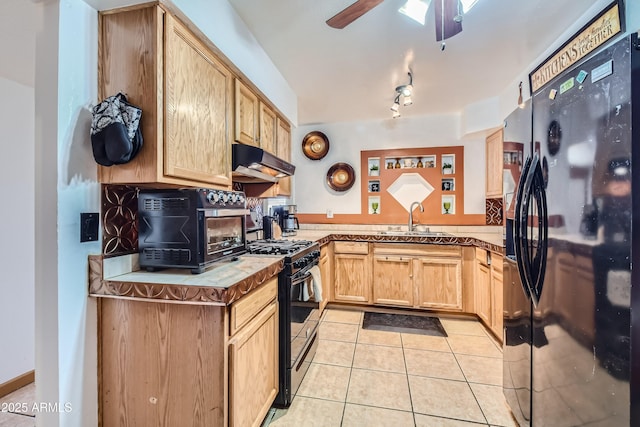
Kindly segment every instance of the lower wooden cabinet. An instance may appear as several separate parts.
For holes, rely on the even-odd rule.
[[[278,306],[275,300],[229,340],[229,405],[230,411],[229,426],[260,426],[278,392]]]
[[[417,264],[416,275],[416,281],[418,298],[416,306],[427,308],[460,311],[462,310],[462,259],[459,256],[447,258],[433,258],[431,257],[423,258],[413,261]]]
[[[373,255],[373,304],[406,306],[411,307],[414,305],[414,288],[413,271],[414,259],[407,257],[388,255]]]
[[[476,314],[485,322],[486,326],[491,324],[491,272],[489,266],[480,262],[478,262],[476,270],[475,291]]]
[[[476,313],[487,327],[491,329],[495,336],[502,340],[503,331],[503,256],[499,255],[476,247],[475,295]]]
[[[503,339],[503,257],[496,254],[492,254],[491,271],[491,311],[492,315],[491,322],[491,329],[498,338]]]
[[[99,386],[100,424],[105,427],[128,425],[133,426],[199,426],[203,427],[260,426],[278,392],[278,312],[276,276],[229,306],[153,302],[115,298],[99,298]]]
[[[330,244],[327,244],[321,247],[320,252],[319,267],[321,272],[322,286],[323,299],[320,305],[320,316],[331,296],[331,291],[333,287],[333,278],[331,266],[331,253]]]
[[[373,303],[378,304],[455,311],[461,311],[463,307],[462,290],[462,260],[459,246],[436,247],[420,244],[374,244],[373,249]]]
[[[338,301],[347,302],[370,303],[371,297],[371,262],[369,254],[368,243],[364,242],[342,242],[336,241],[334,244],[334,266],[333,300]]]

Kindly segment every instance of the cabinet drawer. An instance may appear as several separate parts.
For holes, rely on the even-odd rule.
[[[262,286],[254,290],[244,297],[232,304],[230,316],[230,335],[232,335],[249,321],[265,307],[270,303],[277,298],[277,275]]]
[[[485,249],[477,248],[476,247],[475,252],[476,260],[481,263],[485,265],[487,265],[487,252]]]
[[[367,255],[368,253],[368,242],[357,242],[336,241],[334,244],[334,253],[356,254],[360,254]]]

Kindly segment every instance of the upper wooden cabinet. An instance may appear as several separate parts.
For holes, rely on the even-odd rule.
[[[204,42],[195,37],[184,25],[156,4],[145,7],[100,13],[99,94],[101,99],[123,91],[130,102],[143,110],[141,122],[144,144],[138,156],[126,164],[99,168],[99,180],[104,183],[159,183],[176,185],[229,187],[231,183],[230,128],[233,77],[230,71],[213,53]]]
[[[277,123],[278,119],[275,112],[269,106],[262,102],[259,102],[259,143],[261,148],[270,153],[276,154],[277,136]]]
[[[259,118],[260,111],[259,109],[260,103],[256,94],[252,91],[243,83],[239,79],[235,79],[235,141],[245,144],[259,146]]]
[[[487,137],[486,142],[486,195],[488,198],[495,197],[502,197],[503,188],[503,170],[504,166],[503,155],[503,130],[501,129]]]

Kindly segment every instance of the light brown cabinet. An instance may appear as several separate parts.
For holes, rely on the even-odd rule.
[[[229,426],[260,426],[278,392],[278,304],[274,300],[244,327],[229,340],[229,364],[230,368],[229,379]]]
[[[416,271],[417,291],[418,296],[417,305],[423,308],[429,308],[442,310],[459,311],[463,310],[462,299],[462,279],[461,275],[462,267],[462,261],[459,255],[448,257],[427,257],[416,260],[418,264]]]
[[[492,254],[491,267],[491,310],[492,314],[491,323],[491,328],[496,336],[502,339],[503,337],[503,257],[496,254]]]
[[[377,304],[392,305],[455,311],[463,310],[462,285],[462,261],[460,248],[456,246],[440,246],[416,244],[375,244],[373,251],[373,302]]]
[[[503,258],[500,254],[493,253],[483,249],[476,248],[475,300],[476,309],[476,313],[487,327],[491,329],[498,338],[502,340],[503,330]]]
[[[276,156],[289,162],[291,161],[291,129],[289,124],[282,118],[278,117],[276,123]],[[291,196],[291,177],[286,177],[279,180],[277,184],[276,194],[279,196]]]
[[[231,183],[230,126],[233,76],[227,67],[216,57],[208,46],[160,6],[151,5],[145,7],[100,13],[99,94],[102,99],[120,92],[126,93],[130,102],[143,110],[141,123],[144,145],[136,157],[127,164],[99,168],[99,178],[102,183],[155,183],[179,185],[229,187]]]
[[[260,102],[256,94],[240,80],[235,78],[235,127],[235,141],[241,143],[250,145],[259,146],[259,122]]]
[[[331,265],[331,244],[327,244],[321,247],[320,252],[319,267],[321,272],[322,286],[323,299],[319,307],[321,315],[328,301],[331,297],[330,293],[333,286],[333,280]]]
[[[277,275],[229,306],[190,304],[105,297],[99,299],[99,309],[100,423],[103,427],[120,426],[125,418],[128,425],[179,426],[260,426],[278,391],[278,324]]]
[[[371,299],[371,281],[370,264],[371,262],[368,249],[368,243],[364,242],[346,242],[336,241],[334,244],[334,270],[333,293],[332,297],[334,301],[365,303],[370,303]]]
[[[501,129],[486,137],[486,197],[489,198],[502,197],[503,187],[503,171],[504,167],[503,152],[503,130]]]
[[[259,102],[259,143],[261,148],[270,153],[275,154],[277,153],[276,146],[277,148],[277,137],[276,133],[278,129],[277,124],[278,119],[276,114],[269,106],[262,102]]]
[[[411,307],[414,305],[414,284],[413,273],[414,259],[409,256],[385,255],[374,254],[373,259],[373,304],[406,306]]]

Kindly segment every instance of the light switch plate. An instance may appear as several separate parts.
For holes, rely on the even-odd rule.
[[[98,241],[99,219],[99,213],[80,213],[80,242]]]

